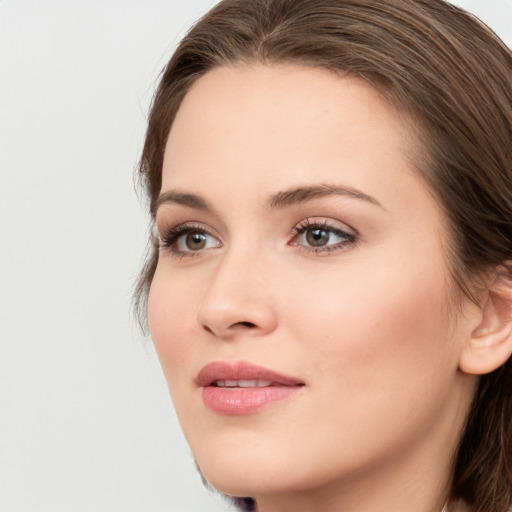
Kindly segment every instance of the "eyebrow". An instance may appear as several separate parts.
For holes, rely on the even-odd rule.
[[[385,209],[377,199],[357,189],[351,187],[329,184],[314,184],[316,185],[302,186],[279,192],[271,195],[266,204],[269,209],[280,209],[304,203],[317,198],[338,195],[362,200]],[[215,213],[214,209],[207,200],[200,196],[195,194],[178,191],[168,191],[161,194],[154,203],[151,209],[154,216],[161,205],[166,204],[177,204],[211,213]]]
[[[366,201],[381,208],[385,209],[379,201],[373,197],[357,189],[351,187],[329,184],[316,184],[309,186],[303,186],[275,193],[269,199],[267,203],[268,207],[272,209],[279,209],[304,203],[313,199],[329,196],[338,195],[349,197]]]
[[[153,204],[151,208],[151,212],[154,216],[159,208],[164,204],[176,204],[208,212],[214,212],[213,207],[203,198],[199,195],[177,191],[168,191],[159,195],[159,196]]]

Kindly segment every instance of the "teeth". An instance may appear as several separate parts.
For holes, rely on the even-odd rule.
[[[219,387],[225,387],[229,388],[236,387],[242,388],[259,387],[268,387],[272,385],[271,381],[261,380],[218,380],[214,383]]]

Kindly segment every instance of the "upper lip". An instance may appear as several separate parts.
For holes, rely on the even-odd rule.
[[[243,361],[231,362],[216,361],[208,364],[201,369],[196,378],[196,382],[199,386],[204,387],[208,386],[219,380],[260,380],[269,381],[273,384],[285,386],[293,386],[304,385],[304,382],[299,379],[279,373],[271,369]]]

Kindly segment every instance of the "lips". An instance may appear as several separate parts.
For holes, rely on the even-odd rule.
[[[244,381],[257,380],[270,382],[273,385],[290,386],[303,385],[304,383],[298,379],[281,374],[267,368],[244,362],[229,363],[225,362],[214,362],[205,366],[199,373],[196,379],[197,384],[202,387],[210,386],[217,381]]]
[[[214,362],[205,366],[199,373],[195,381],[202,389],[202,396],[205,406],[216,413],[228,415],[240,415],[254,413],[266,405],[292,397],[304,387],[304,382],[299,379],[278,373],[270,369],[245,362],[228,363],[224,362]]]

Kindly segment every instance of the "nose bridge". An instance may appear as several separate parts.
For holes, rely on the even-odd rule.
[[[241,245],[227,249],[217,262],[217,266],[205,288],[205,292],[199,305],[198,320],[208,331],[217,336],[232,336],[236,333],[249,331],[253,334],[266,334],[275,328],[277,320],[275,308],[271,298],[271,294],[265,274],[265,255],[261,252]]]

